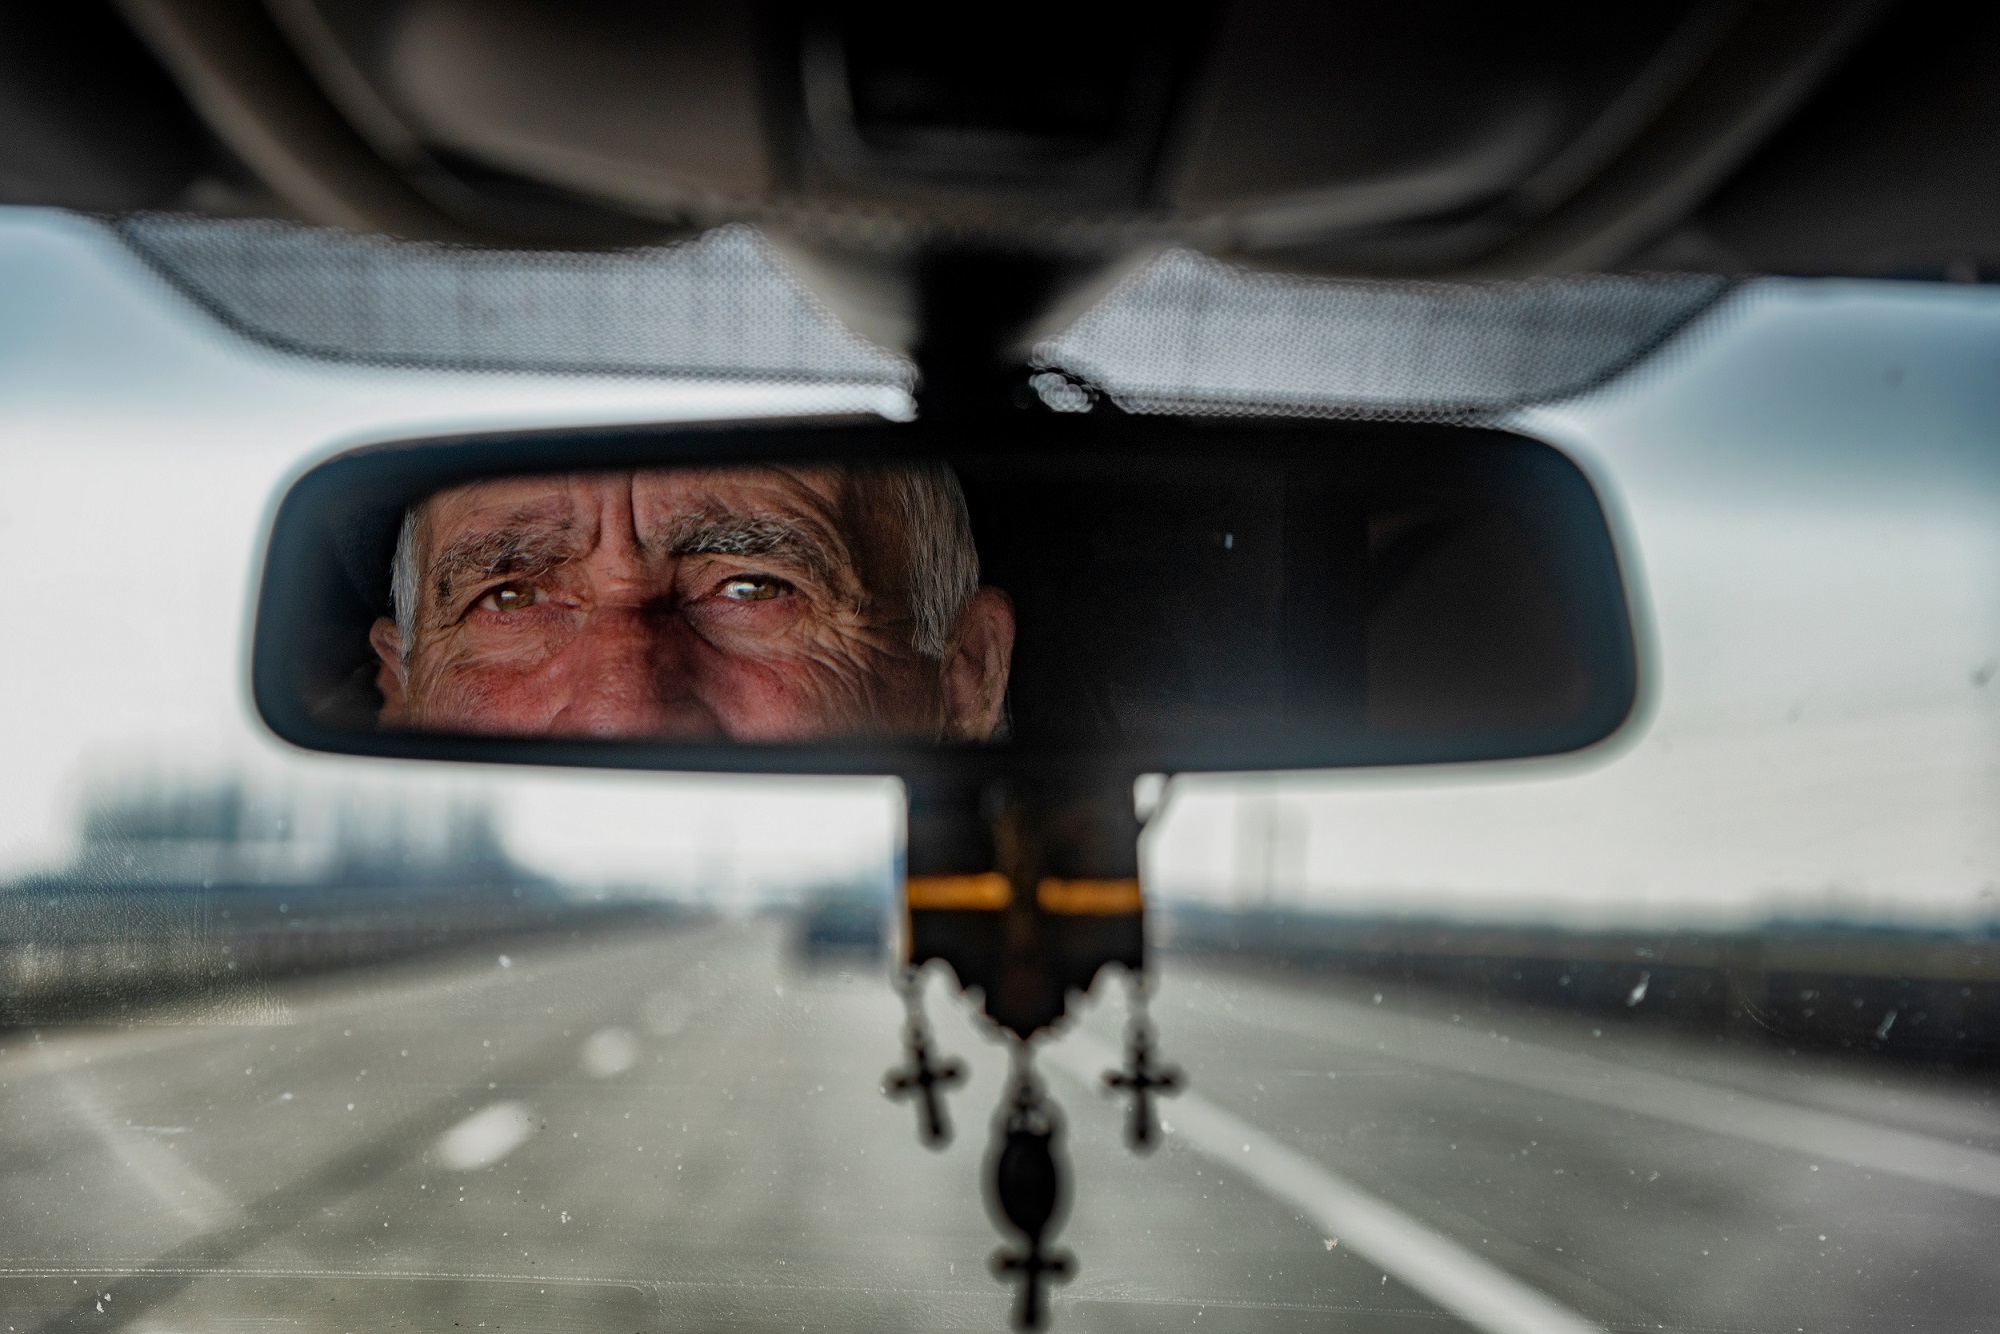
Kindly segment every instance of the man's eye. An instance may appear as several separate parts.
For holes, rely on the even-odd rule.
[[[756,601],[776,598],[789,587],[783,581],[769,576],[754,575],[737,577],[726,580],[721,586],[719,594],[726,599],[738,601]]]
[[[485,609],[502,612],[509,612],[526,609],[540,600],[537,590],[532,586],[510,584],[491,590],[480,601],[479,606]]]

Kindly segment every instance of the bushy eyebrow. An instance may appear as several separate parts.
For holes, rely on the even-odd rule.
[[[432,562],[429,573],[440,605],[451,605],[460,589],[503,575],[535,576],[548,572],[581,553],[572,522],[566,519],[553,521],[515,514],[502,526],[465,534],[453,540]]]
[[[709,509],[674,517],[657,539],[674,556],[705,554],[736,556],[780,555],[797,562],[818,582],[836,594],[852,593],[855,577],[843,543],[809,523],[789,515],[745,514]]]

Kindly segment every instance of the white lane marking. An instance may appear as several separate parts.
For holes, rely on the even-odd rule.
[[[198,1235],[214,1231],[239,1219],[239,1208],[227,1193],[154,1136],[158,1128],[123,1125],[106,1112],[93,1091],[73,1076],[64,1075],[59,1082],[67,1101],[129,1176]]]
[[[1390,1057],[1648,1117],[1813,1158],[1828,1159],[1990,1198],[2000,1198],[2000,1155],[1806,1106],[1776,1101],[1709,1084],[1427,1020],[1406,1017],[1344,1002],[1312,998],[1316,1022],[1282,1012],[1299,1000],[1294,995],[1275,1005],[1238,1005],[1231,1017],[1250,1026],[1384,1054]]]
[[[498,1162],[529,1139],[538,1128],[534,1115],[525,1104],[510,1101],[492,1104],[469,1116],[441,1134],[433,1150],[442,1165],[453,1170],[472,1170]]]
[[[582,1044],[579,1061],[584,1072],[594,1078],[611,1078],[632,1068],[637,1062],[640,1054],[638,1040],[630,1030],[620,1027],[608,1027],[594,1033]]]
[[[1543,1296],[1477,1255],[1339,1177],[1191,1090],[1171,1102],[1172,1136],[1217,1163],[1244,1175],[1268,1194],[1300,1211],[1318,1228],[1473,1327],[1491,1334],[1601,1334],[1599,1327]],[[1047,1059],[1073,1078],[1099,1088],[1101,1071],[1121,1064],[1115,1050],[1086,1033],[1076,1031],[1048,1050]]]

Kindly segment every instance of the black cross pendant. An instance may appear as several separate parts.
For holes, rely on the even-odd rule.
[[[1156,1144],[1157,1136],[1154,1096],[1169,1096],[1180,1092],[1184,1076],[1176,1066],[1153,1064],[1153,1051],[1148,1025],[1134,1024],[1131,1035],[1126,1069],[1105,1072],[1104,1081],[1111,1090],[1131,1094],[1132,1101],[1128,1123],[1128,1141],[1135,1151],[1147,1152]]]
[[[890,1070],[884,1080],[884,1092],[893,1099],[915,1097],[919,1101],[920,1135],[924,1143],[935,1148],[949,1143],[952,1133],[941,1092],[965,1080],[965,1070],[961,1062],[950,1058],[933,1064],[926,1034],[921,1026],[913,1024],[908,1035],[908,1065]]]
[[[992,1265],[995,1275],[1004,1281],[1018,1279],[1022,1286],[1015,1314],[1015,1328],[1023,1330],[1038,1330],[1045,1325],[1047,1312],[1044,1284],[1049,1281],[1062,1282],[1070,1277],[1074,1263],[1066,1253],[1044,1253],[1037,1236],[1024,1252],[1000,1251],[993,1258]]]

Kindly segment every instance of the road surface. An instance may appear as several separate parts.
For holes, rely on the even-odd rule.
[[[877,1081],[898,1056],[900,1005],[874,968],[803,967],[768,921],[545,939],[288,984],[260,999],[149,1026],[0,1033],[0,1323],[8,1330],[1000,1330],[1010,1295],[986,1270],[999,1239],[981,1204],[980,1169],[1007,1056],[932,985],[929,1008],[943,1050],[969,1059],[975,1077],[950,1098],[958,1139],[942,1154],[918,1146],[913,1109],[884,1101]],[[1164,1106],[1164,1148],[1142,1160],[1121,1145],[1122,1106],[1090,1085],[1120,1041],[1123,989],[1112,985],[1041,1065],[1065,1113],[1075,1203],[1060,1239],[1080,1264],[1053,1304],[1057,1330],[1443,1330],[2000,1331],[2000,1104],[1990,1082],[1932,1078],[1902,1066],[1837,1064],[1763,1048],[1391,989],[1360,979],[1291,979],[1168,960],[1155,1006],[1163,1052],[1189,1070],[1192,1089]]]

